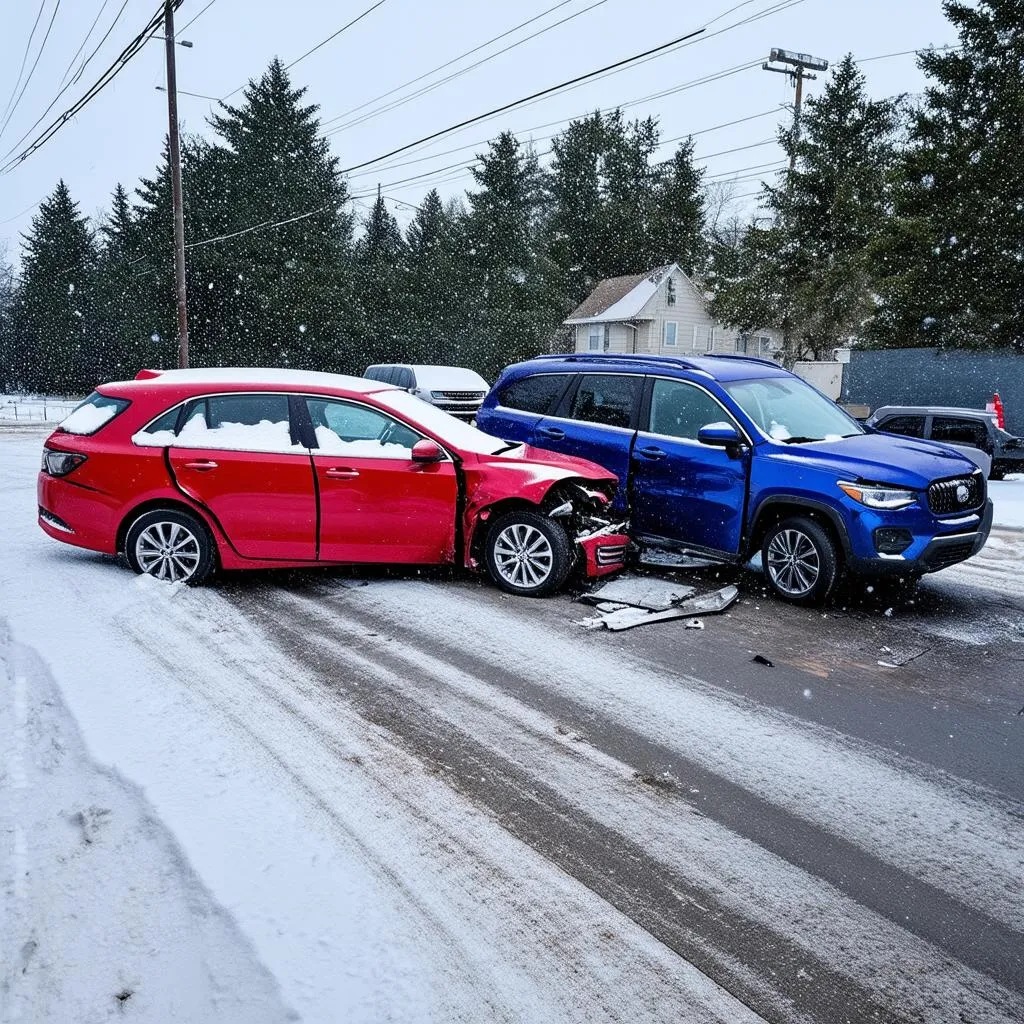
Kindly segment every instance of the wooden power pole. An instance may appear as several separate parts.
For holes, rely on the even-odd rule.
[[[165,0],[165,32],[169,134],[169,151],[174,227],[174,242],[178,332],[178,366],[186,369],[189,365],[189,342],[185,261],[182,186],[179,129],[177,109],[176,63],[173,16],[174,0]]]
[[[762,69],[787,75],[795,85],[796,92],[794,106],[794,126],[795,142],[799,142],[800,128],[800,120],[803,97],[803,84],[805,79],[815,80],[818,76],[808,73],[808,70],[825,71],[829,66],[828,61],[808,54],[798,53],[774,47],[770,52],[769,61],[762,65]],[[795,169],[795,147],[790,159],[790,173]],[[773,67],[770,63],[782,63],[785,67]]]

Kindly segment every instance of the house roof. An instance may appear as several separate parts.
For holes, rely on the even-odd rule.
[[[585,300],[563,323],[568,324],[619,322],[637,319],[652,319],[640,316],[642,310],[664,280],[672,270],[677,269],[674,263],[642,274],[630,275],[602,280]]]

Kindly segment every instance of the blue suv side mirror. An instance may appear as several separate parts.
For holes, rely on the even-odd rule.
[[[734,425],[722,422],[704,426],[699,429],[697,439],[700,443],[714,447],[729,448],[741,445],[744,441]]]

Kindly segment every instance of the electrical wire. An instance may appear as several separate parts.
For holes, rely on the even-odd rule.
[[[574,1],[575,0],[563,0],[529,19],[453,58],[441,65],[412,79],[323,122],[324,125],[340,120],[409,86],[413,85],[438,72],[446,69],[452,65],[520,29]]]
[[[284,66],[284,70],[288,70],[317,51],[384,4],[388,0],[378,0],[375,3],[305,53],[288,64]],[[221,97],[220,103],[244,89],[248,82],[247,82]]]
[[[183,33],[205,13],[218,0],[211,0],[190,20],[180,28],[176,29],[175,35],[178,35]]]
[[[10,109],[19,88],[33,40],[45,7],[46,0],[41,0],[39,9],[36,16],[29,38],[26,44],[18,74],[11,94],[0,117],[5,117]]]
[[[69,108],[54,121],[23,151],[5,162],[0,168],[0,174],[8,173],[48,142],[64,125],[98,95],[124,68],[154,34],[159,30],[164,18],[164,7],[162,3],[157,12],[152,16],[143,29],[122,51],[116,59],[90,88]],[[170,0],[174,10],[180,7],[184,0]]]
[[[416,91],[382,106],[369,111],[359,117],[333,128],[332,135],[357,126],[375,117],[404,105],[472,71],[486,63],[542,35],[583,15],[604,4],[608,0],[597,0],[592,4],[508,45],[476,62]]]
[[[77,73],[64,85],[38,118],[24,133],[4,155],[4,158],[17,148],[45,118],[68,89],[79,81],[85,69],[110,35],[128,4],[129,0],[124,0],[120,9],[97,46],[81,65]],[[84,46],[85,41],[68,67],[68,71]],[[91,27],[86,39],[91,35]]]
[[[2,136],[14,115],[33,77],[52,30],[57,15],[60,9],[62,0],[56,0],[55,6],[43,38],[32,65],[19,93],[0,128],[0,138]]]
[[[58,87],[63,86],[67,80],[75,63],[87,44],[110,0],[104,0],[79,48],[73,56],[59,82]]]

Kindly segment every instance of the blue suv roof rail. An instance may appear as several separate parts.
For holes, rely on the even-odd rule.
[[[691,360],[677,356],[660,356],[651,354],[635,353],[570,353],[568,354],[546,354],[533,357],[532,361],[548,360],[550,361],[595,363],[620,361],[625,362],[634,362],[653,365],[669,366],[675,368],[683,368],[707,373],[706,369]]]
[[[777,369],[782,368],[780,363],[771,360],[739,353],[709,353],[709,358],[734,360],[755,363],[770,366]]]

